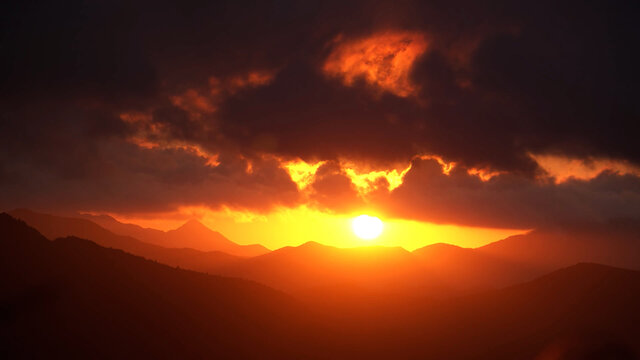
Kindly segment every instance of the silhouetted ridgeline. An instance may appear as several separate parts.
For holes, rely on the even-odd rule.
[[[10,215],[24,221],[30,226],[35,228],[50,240],[61,237],[74,236],[90,240],[104,247],[120,249],[132,254],[140,256],[166,264],[192,270],[208,273],[213,273],[221,266],[240,258],[220,251],[200,251],[188,248],[169,248],[144,242],[130,236],[114,233],[89,220],[80,218],[64,217],[39,213],[24,209],[11,211]],[[147,229],[152,232],[157,230]]]
[[[253,247],[240,247],[199,223],[191,221],[176,230],[167,232],[121,223],[108,216],[81,215],[85,218],[61,217],[20,209],[10,212],[14,216],[20,218],[51,239],[70,235],[90,239],[103,246],[116,248],[170,265],[207,273],[237,277],[254,280],[308,300],[341,301],[329,289],[351,287],[350,293],[357,299],[364,296],[374,300],[393,293],[400,299],[440,298],[499,288],[530,280],[555,270],[582,262],[591,262],[632,269],[640,270],[640,224],[636,221],[629,221],[598,224],[569,224],[536,230],[527,234],[515,236],[475,249],[463,248],[446,244],[435,244],[410,252],[400,248],[384,247],[371,247],[352,249],[341,249],[310,242],[297,247],[287,247],[254,257],[238,257],[219,251],[206,252],[184,248],[169,248],[178,244],[205,244],[210,247],[225,249],[230,245],[232,249],[261,249]],[[143,237],[145,241],[134,238],[131,234]],[[98,225],[94,221],[107,226],[110,230]]]
[[[170,248],[190,248],[201,251],[222,251],[233,255],[249,257],[264,254],[270,251],[260,244],[240,245],[226,238],[218,232],[212,230],[195,220],[190,220],[178,228],[170,231],[164,231],[148,228],[144,228],[134,224],[121,223],[112,217],[107,215],[101,215],[79,214],[78,216],[91,221],[110,231],[118,234],[132,237],[148,243]]]
[[[151,244],[165,248],[178,249],[188,248],[202,252],[223,252],[231,255],[244,257],[260,255],[270,251],[260,244],[240,245],[226,238],[221,234],[212,230],[195,220],[191,220],[174,230],[166,231],[144,228],[136,225],[121,223],[111,217],[105,215],[97,216],[83,214],[76,217],[65,217],[40,213],[26,209],[15,209],[8,213],[12,216],[18,218],[37,228],[41,232],[50,239],[72,235],[99,241],[103,239],[110,242],[106,246],[117,245],[134,238],[147,244]],[[119,240],[113,238],[116,233]]]

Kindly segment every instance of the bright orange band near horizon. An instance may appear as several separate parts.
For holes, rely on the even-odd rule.
[[[305,205],[292,208],[277,208],[267,213],[260,213],[228,209],[214,210],[204,207],[182,207],[173,212],[157,214],[109,214],[121,221],[164,230],[177,228],[189,219],[198,219],[211,229],[219,232],[231,240],[240,244],[258,243],[272,249],[288,246],[295,246],[311,241],[338,247],[349,247],[379,245],[384,246],[398,246],[412,250],[435,243],[447,243],[464,247],[478,247],[514,235],[524,233],[532,229],[508,229],[475,227],[451,224],[440,224],[408,219],[388,218],[372,209],[362,208],[350,213],[335,213]],[[618,173],[638,173],[638,169],[619,162],[595,159],[592,163],[584,164],[571,159],[551,156],[545,157],[531,154],[557,183],[573,179],[590,179],[605,171],[614,171]],[[366,198],[376,180],[382,178],[386,179],[387,191],[392,191],[402,184],[404,176],[411,168],[410,163],[390,169],[360,169],[358,165],[347,161],[341,161],[340,166],[343,172],[352,182],[361,197]],[[280,162],[303,195],[314,180],[315,173],[325,162],[308,163],[299,159]],[[380,217],[384,224],[384,230],[378,238],[363,241],[352,232],[351,223],[354,218],[362,214]],[[441,166],[443,173],[448,174],[456,164],[432,155],[423,155],[416,158],[436,160]],[[487,182],[497,174],[469,168],[468,172]],[[573,166],[558,166],[569,162]]]
[[[189,218],[196,218],[211,229],[219,232],[231,240],[240,244],[259,243],[272,250],[287,246],[297,246],[310,241],[337,247],[379,246],[402,247],[410,251],[432,244],[442,242],[464,247],[476,247],[529,231],[522,229],[495,229],[436,224],[418,221],[399,219],[389,219],[379,216],[384,224],[384,229],[379,237],[371,240],[360,239],[353,233],[351,224],[354,217],[364,214],[360,212],[351,214],[331,214],[303,206],[295,208],[283,208],[262,215],[245,212],[235,212],[230,210],[214,211],[204,208],[182,208],[179,212],[151,217],[133,217],[114,215],[118,220],[137,224],[141,226],[167,230],[179,227]],[[370,212],[366,215],[378,216],[375,212]]]

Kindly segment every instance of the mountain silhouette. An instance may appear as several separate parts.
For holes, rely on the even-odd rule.
[[[219,274],[253,280],[275,288],[310,299],[319,299],[339,288],[364,294],[394,294],[398,296],[416,298],[449,296],[458,293],[458,289],[451,288],[448,279],[441,278],[429,270],[418,257],[403,248],[378,246],[350,248],[339,248],[320,244],[316,242],[308,242],[296,247],[290,246],[281,248],[264,255],[241,260],[219,268]]]
[[[498,288],[534,279],[549,272],[580,263],[595,263],[630,269],[640,270],[640,223],[629,220],[619,220],[606,223],[559,224],[554,226],[538,229],[525,234],[512,236],[475,249],[463,248],[447,244],[433,244],[413,251],[414,255],[419,256],[432,274],[446,280],[451,286],[468,289]]]
[[[305,322],[305,314],[295,301],[284,294],[248,281],[211,276],[173,268],[127,254],[119,250],[106,249],[86,240],[70,237],[50,241],[22,222],[0,213],[0,285],[0,324],[4,358],[206,358],[301,358],[313,358],[312,347],[302,332],[314,328]]]
[[[477,253],[534,268],[543,273],[582,262],[596,263],[631,269],[640,270],[640,222],[632,220],[613,220],[606,223],[582,223],[564,224],[535,230],[526,234],[517,235],[474,249]]]
[[[28,210],[21,209],[12,211],[8,214],[22,220],[39,231],[46,237],[51,240],[62,237],[73,236],[90,240],[104,247],[119,249],[137,255],[166,264],[207,273],[214,273],[221,266],[237,261],[239,257],[218,251],[204,252],[186,248],[181,249],[175,248],[167,248],[150,244],[128,236],[117,235],[86,219],[70,218],[38,213]]]
[[[119,235],[129,236],[147,243],[163,246],[162,242],[157,240],[163,236],[164,231],[151,228],[147,228],[134,224],[121,222],[111,216],[104,214],[97,215],[85,213],[78,213],[69,216],[69,217],[85,219],[91,221],[105,229]],[[11,214],[14,212],[8,212]]]
[[[188,221],[177,229],[166,231],[148,228],[144,228],[137,225],[122,223],[110,216],[104,215],[79,214],[76,216],[89,220],[114,233],[121,235],[130,236],[148,243],[170,248],[189,248],[202,251],[221,251],[232,255],[250,257],[267,253],[270,250],[259,244],[245,245],[236,244],[219,233],[210,229],[198,221],[194,219]]]
[[[538,268],[524,264],[483,253],[471,248],[464,248],[449,244],[437,243],[414,250],[412,254],[420,259],[420,263],[430,272],[441,279],[445,279],[450,286],[461,289],[471,290],[475,289],[479,290],[493,288],[498,288],[532,279],[543,274]]]
[[[640,314],[637,310],[637,305],[640,301],[640,272],[595,264],[582,263],[562,269],[528,282],[501,289],[444,301],[419,304],[411,304],[412,308],[404,309],[403,316],[389,317],[386,323],[368,322],[366,327],[360,329],[368,344],[375,344],[367,354],[375,357],[381,354],[393,354],[394,358],[478,359],[637,359],[640,352]],[[341,326],[348,326],[349,318]]]
[[[345,249],[332,247],[312,242],[296,247],[285,247],[267,254],[231,263],[218,269],[218,274],[254,280],[297,296],[308,301],[347,305],[351,308],[361,308],[363,303],[384,303],[392,307],[398,304],[390,296],[404,302],[443,298],[500,288],[531,280],[550,272],[582,262],[592,262],[633,269],[639,269],[640,259],[638,233],[632,223],[622,230],[618,224],[605,225],[597,225],[597,229],[568,226],[552,229],[545,229],[505,239],[478,249],[463,248],[447,244],[434,244],[409,252],[403,249],[378,246]],[[492,251],[493,247],[502,251]]]
[[[165,358],[390,359],[635,359],[640,353],[640,313],[636,310],[640,299],[640,272],[595,264],[582,263],[558,270],[528,282],[497,290],[444,300],[406,301],[397,303],[396,308],[363,308],[367,316],[354,315],[350,309],[326,311],[301,305],[289,296],[250,281],[213,276],[173,268],[73,237],[49,241],[25,223],[0,213],[0,339],[3,358],[144,358]],[[385,264],[386,269],[412,253],[375,247],[363,252],[350,252],[355,258],[352,270],[355,275],[377,264]],[[319,257],[332,256],[337,249],[310,243],[300,247],[283,249],[283,254],[308,253]],[[341,259],[337,260],[338,269],[345,269]],[[284,256],[275,252],[267,255]]]
[[[178,244],[185,247],[206,251],[216,250],[228,253],[233,255],[250,257],[268,253],[268,249],[261,245],[256,244],[250,245],[239,245],[227,239],[219,233],[211,230],[197,220],[193,219],[188,221],[177,229],[168,231],[164,235],[164,241],[167,246],[174,247]]]
[[[241,258],[218,252],[200,252],[190,249],[168,249],[145,243],[130,237],[117,235],[86,219],[66,218],[20,210],[12,212],[51,239],[72,235],[89,239],[103,246],[116,248],[170,265],[203,272],[252,280],[289,293],[307,301],[333,303],[359,307],[358,302],[377,303],[389,303],[390,295],[408,301],[443,298],[503,287],[531,280],[552,271],[582,262],[592,262],[633,269],[640,269],[640,256],[637,226],[632,222],[606,224],[568,225],[536,230],[529,233],[508,238],[476,249],[464,248],[447,244],[433,244],[410,252],[398,247],[377,246],[353,248],[338,248],[310,242],[295,247],[289,246],[255,257]],[[165,232],[133,226],[148,232],[164,234],[164,239],[175,238],[174,242],[179,244],[181,236],[195,238],[212,231],[193,219],[174,231]],[[131,224],[120,224],[127,227]]]

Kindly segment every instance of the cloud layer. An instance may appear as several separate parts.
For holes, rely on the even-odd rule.
[[[552,181],[531,154],[640,166],[640,152],[633,129],[640,113],[635,96],[638,79],[638,29],[635,25],[636,2],[536,2],[531,4],[460,2],[258,2],[254,3],[185,1],[123,2],[101,3],[72,2],[54,6],[44,3],[8,2],[2,5],[1,124],[0,185],[3,207],[27,206],[119,212],[160,212],[191,204],[266,212],[275,207],[311,204],[327,211],[346,211],[370,205],[395,216],[431,221],[484,226],[532,227],[557,219],[597,219],[638,214],[638,178],[632,173],[603,172],[580,180]],[[305,190],[297,186],[283,164],[300,159],[310,163],[323,162]],[[358,165],[360,174],[396,170],[397,175],[411,164],[402,184],[389,187],[389,178],[372,176],[370,189],[364,195],[349,163]],[[433,156],[457,166],[446,176]],[[475,174],[495,174],[487,182]]]

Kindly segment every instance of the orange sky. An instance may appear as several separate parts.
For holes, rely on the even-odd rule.
[[[180,226],[186,219],[195,218],[239,244],[259,243],[271,249],[275,249],[285,246],[296,246],[309,241],[340,247],[368,246],[372,245],[393,246],[401,246],[408,250],[413,250],[433,243],[444,242],[466,247],[476,247],[527,231],[523,229],[496,229],[437,224],[411,220],[387,218],[380,212],[366,205],[367,196],[374,190],[378,179],[386,179],[387,188],[383,191],[391,191],[402,184],[404,175],[411,169],[411,163],[403,164],[391,169],[371,169],[359,164],[347,161],[341,161],[340,166],[345,175],[349,178],[365,204],[350,212],[336,213],[306,205],[290,208],[281,207],[264,214],[227,209],[216,211],[201,207],[183,207],[171,214],[157,214],[147,218],[114,216],[122,221],[136,223],[143,226],[167,230]],[[312,191],[308,186],[313,182],[316,171],[326,162],[309,163],[299,160],[280,161],[303,195],[310,196]],[[354,217],[363,214],[378,216],[384,222],[384,230],[378,238],[371,240],[360,240],[352,231],[351,222]],[[439,158],[431,156],[421,156],[424,158],[435,159],[441,164],[443,173],[448,173],[455,164],[445,162]]]
[[[164,230],[176,228],[190,218],[198,219],[210,228],[241,244],[259,243],[271,249],[275,249],[285,246],[296,246],[309,241],[313,241],[337,247],[347,247],[377,245],[388,246],[399,246],[412,250],[434,243],[443,242],[465,247],[476,247],[530,230],[528,229],[506,229],[473,227],[450,224],[440,224],[411,220],[385,217],[383,213],[364,206],[349,212],[337,213],[307,205],[302,205],[292,208],[280,207],[266,213],[259,213],[229,209],[213,210],[203,207],[183,207],[172,213],[138,216],[111,214],[121,221]],[[572,177],[583,179],[593,178],[604,170],[623,172],[636,170],[616,162],[597,160],[587,164],[568,158],[531,155],[558,182]],[[340,166],[356,188],[360,197],[366,199],[378,179],[385,178],[387,186],[386,191],[392,191],[402,183],[404,176],[411,168],[410,163],[389,169],[364,169],[360,165],[347,161],[341,161]],[[302,193],[308,193],[316,171],[326,162],[309,163],[299,160],[280,161]],[[363,240],[356,237],[351,228],[352,218],[364,214],[381,217],[385,228],[378,238],[371,240]],[[446,174],[456,165],[435,157],[421,156],[437,160]],[[487,182],[492,176],[480,170],[469,171]]]
[[[178,227],[184,222],[184,216],[196,218],[212,229],[220,232],[231,240],[241,244],[259,243],[271,249],[275,249],[285,246],[296,246],[309,241],[314,241],[328,245],[340,247],[347,247],[377,245],[388,246],[401,246],[408,250],[413,250],[433,243],[444,242],[466,247],[476,247],[527,231],[514,229],[494,229],[435,224],[424,222],[380,217],[384,223],[384,229],[379,238],[372,240],[362,240],[354,235],[351,226],[351,220],[362,212],[347,214],[331,214],[302,206],[297,208],[289,209],[282,208],[265,215],[230,211],[213,211],[202,208],[182,208],[179,214],[167,214],[154,219],[116,216],[120,221],[137,223],[142,226],[166,230]],[[370,215],[378,215],[374,212],[365,212]]]

